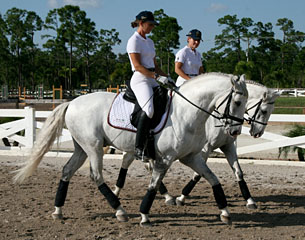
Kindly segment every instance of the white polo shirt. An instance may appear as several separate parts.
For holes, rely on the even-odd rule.
[[[149,38],[147,37],[146,39],[144,38],[136,31],[129,39],[127,44],[127,48],[126,49],[129,56],[130,61],[132,68],[133,72],[135,70],[134,66],[132,62],[129,54],[132,53],[139,53],[141,58],[141,64],[146,68],[153,68],[155,67],[154,62],[154,58],[156,54],[154,45],[153,41]]]
[[[202,65],[201,55],[195,48],[195,51],[193,51],[190,47],[186,46],[185,47],[178,51],[176,55],[175,62],[179,62],[183,63],[182,68],[185,74],[190,75],[196,74],[197,75],[199,74],[199,70]]]

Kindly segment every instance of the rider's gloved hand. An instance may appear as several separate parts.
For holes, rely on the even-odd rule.
[[[170,77],[161,76],[157,75],[155,79],[162,85],[164,86],[162,87],[168,88],[173,90],[177,88],[175,83],[173,79]]]
[[[168,78],[164,76],[159,76],[155,79],[162,84],[166,85],[168,82]]]

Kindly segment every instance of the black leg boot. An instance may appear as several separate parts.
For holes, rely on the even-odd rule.
[[[144,151],[146,147],[147,140],[150,128],[151,119],[148,117],[144,111],[142,111],[138,122],[136,139],[135,146],[135,157],[138,161],[139,159],[142,160],[144,162],[148,162],[149,157],[144,155],[146,154],[143,152],[147,152],[148,151]]]

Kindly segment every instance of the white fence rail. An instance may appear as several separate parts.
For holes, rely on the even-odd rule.
[[[32,147],[35,140],[36,131],[42,127],[43,123],[36,120],[38,118],[46,118],[52,111],[35,111],[33,108],[27,107],[23,109],[0,109],[0,117],[9,117],[20,118],[20,119],[5,123],[0,125],[0,139],[7,138],[12,141],[15,141],[19,143],[19,147],[12,147],[0,146],[0,156],[1,154],[1,150],[8,150],[12,151],[17,150],[22,150],[25,152],[29,151]],[[305,148],[305,136],[291,138],[276,134],[265,132],[261,138],[271,141],[270,142],[257,144],[249,146],[239,147],[237,149],[237,154],[243,154],[266,150],[295,145],[302,148]],[[284,122],[305,123],[305,115],[296,115],[272,114],[270,118],[269,122]],[[64,129],[61,138],[59,139],[59,143],[67,142],[72,140],[71,136],[68,130]],[[243,125],[242,134],[249,135],[249,128]],[[17,134],[21,131],[24,131],[24,136]]]

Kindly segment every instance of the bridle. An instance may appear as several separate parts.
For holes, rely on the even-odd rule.
[[[185,100],[198,109],[219,120],[223,120],[223,119],[227,120],[229,119],[237,122],[240,123],[235,125],[242,125],[244,121],[244,118],[239,118],[231,115],[230,112],[230,106],[233,93],[235,93],[233,87],[230,92],[224,99],[216,108],[214,111],[218,113],[221,116],[217,116],[210,112],[204,109],[192,102],[179,92],[176,87],[173,87],[172,90]],[[224,104],[226,100],[228,100],[227,101],[224,113],[223,114],[218,112],[219,107],[223,105]],[[239,92],[236,92],[236,93],[241,94],[243,94]]]
[[[246,110],[245,112],[248,116],[248,118],[244,118],[244,119],[248,124],[252,124],[254,122],[265,126],[268,124],[257,120],[256,119],[257,115],[259,111],[261,105],[263,101],[263,99],[259,99],[261,100]],[[248,112],[250,110],[254,108],[256,107],[255,111],[253,116],[250,116]],[[273,104],[276,102],[269,102],[266,104]]]
[[[244,118],[240,118],[230,115],[230,107],[233,94],[234,93],[243,95],[242,94],[244,93],[239,92],[235,92],[233,88],[232,88],[230,92],[218,106],[219,107],[216,107],[214,111],[222,117],[217,117],[217,119],[221,120],[225,119],[225,120],[229,119],[238,122],[237,124],[231,124],[231,126],[235,126],[242,125],[244,121]],[[217,110],[223,105],[226,100],[227,102],[224,113],[222,114]]]

